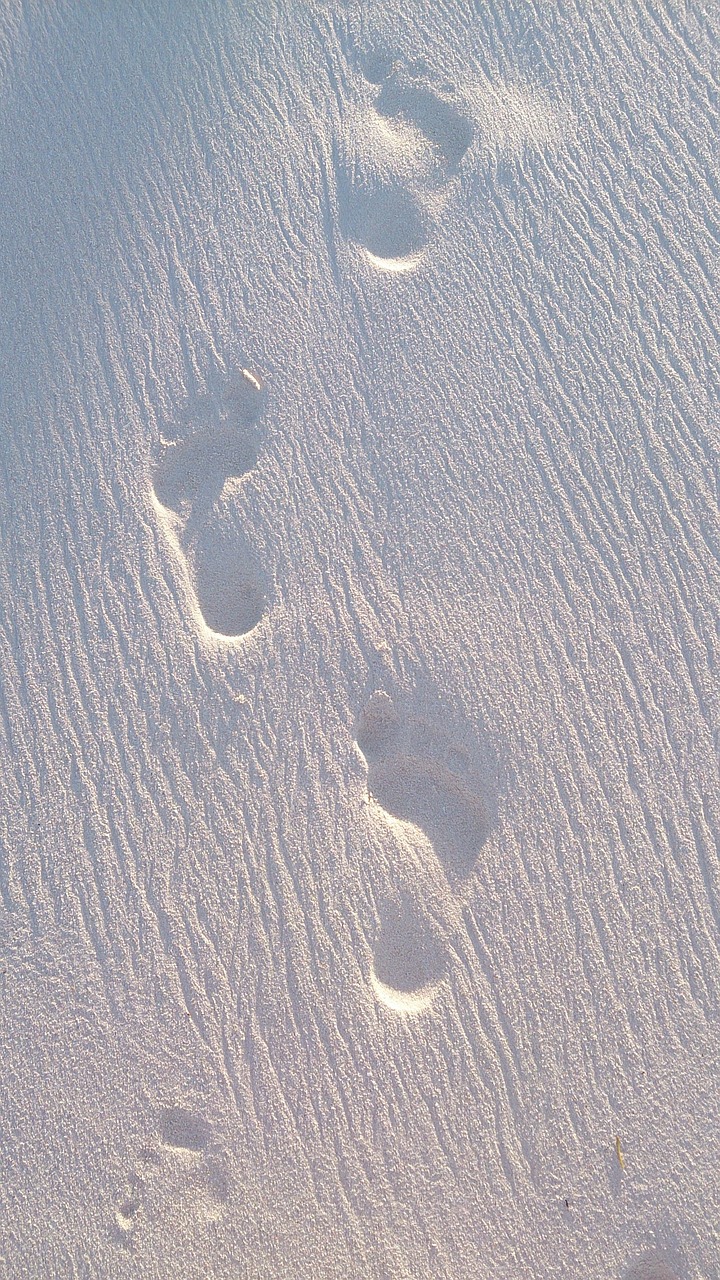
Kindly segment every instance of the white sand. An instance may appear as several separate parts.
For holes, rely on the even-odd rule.
[[[475,4],[5,0],[0,17],[0,497],[2,624],[0,628],[0,1277],[127,1280],[250,1277],[490,1280],[715,1280],[720,1274],[720,1037],[718,335],[719,6],[708,0],[480,0]]]

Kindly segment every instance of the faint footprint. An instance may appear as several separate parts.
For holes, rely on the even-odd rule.
[[[671,1263],[662,1253],[650,1252],[637,1260],[626,1273],[625,1280],[681,1280],[682,1270],[677,1264],[674,1258]]]
[[[451,891],[457,894],[472,873],[492,826],[487,784],[474,767],[465,747],[431,720],[411,715],[402,718],[387,693],[378,691],[373,694],[358,720],[356,740],[368,768],[367,786],[369,798],[382,810],[385,822],[395,820],[422,833],[431,844]],[[447,970],[445,949],[431,918],[415,896],[405,892],[383,908],[374,950],[372,984],[378,998],[395,1011],[418,1012],[430,1005]]]
[[[231,1161],[216,1139],[211,1125],[200,1115],[182,1106],[174,1105],[163,1109],[157,1117],[156,1142],[141,1148],[116,1204],[115,1217],[120,1241],[129,1245],[142,1223],[191,1210],[207,1220],[217,1220],[229,1200],[232,1188]]]
[[[138,1216],[142,1207],[143,1180],[132,1172],[127,1179],[124,1191],[118,1199],[115,1211],[116,1224],[122,1240],[127,1243],[135,1231],[138,1221]]]
[[[216,1220],[230,1196],[231,1180],[228,1158],[215,1141],[211,1127],[204,1118],[180,1106],[174,1106],[164,1110],[160,1115],[158,1127],[162,1143],[176,1153],[189,1153],[193,1158],[187,1177],[187,1190],[207,1218]]]
[[[162,1142],[168,1146],[197,1153],[205,1149],[210,1141],[211,1133],[210,1127],[204,1119],[179,1106],[175,1106],[162,1111],[159,1122],[159,1131]]]
[[[186,565],[201,615],[208,629],[230,639],[247,634],[260,622],[267,604],[267,582],[242,534],[217,510],[228,481],[240,481],[256,465],[261,439],[260,423],[265,397],[258,377],[245,368],[221,404],[215,420],[204,430],[193,431],[180,441],[166,447],[156,467],[153,482],[153,493],[164,515],[165,526],[172,545],[180,552]]]

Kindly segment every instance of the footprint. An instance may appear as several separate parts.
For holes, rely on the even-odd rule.
[[[626,1280],[681,1280],[682,1271],[675,1266],[670,1264],[662,1255],[652,1252],[637,1260],[626,1273]]]
[[[216,526],[215,522],[209,522],[201,532],[195,544],[191,570],[195,593],[202,616],[209,629],[219,635],[230,638],[246,635],[256,627],[264,614],[267,603],[266,581],[248,547],[240,540],[231,527]]]
[[[365,59],[365,81],[380,86],[370,115],[381,128],[375,130],[375,155],[364,159],[361,173],[340,168],[337,177],[341,230],[347,240],[360,246],[373,266],[390,271],[409,271],[419,263],[431,237],[435,217],[450,177],[456,173],[475,136],[470,116],[452,101],[452,85],[432,89],[423,75],[394,64],[390,56],[375,53]],[[402,176],[397,172],[398,162],[403,170]]]
[[[222,637],[234,639],[247,634],[259,624],[267,605],[267,583],[242,533],[238,533],[219,509],[220,501],[228,481],[241,481],[256,464],[262,437],[260,424],[266,397],[258,376],[245,369],[218,405],[215,421],[207,429],[194,431],[180,441],[166,447],[156,467],[153,482],[153,492],[160,509],[171,544],[183,557],[202,619],[209,630]]]
[[[233,1183],[231,1158],[216,1139],[212,1126],[199,1114],[177,1104],[160,1110],[156,1120],[154,1140],[138,1152],[115,1205],[116,1238],[126,1246],[130,1246],[138,1232],[145,1226],[164,1218],[171,1220],[191,1213],[206,1221],[218,1221],[231,1197]]]
[[[124,1192],[119,1198],[115,1210],[115,1218],[120,1237],[125,1243],[129,1240],[136,1228],[142,1204],[143,1181],[133,1172],[128,1178]]]
[[[368,764],[368,794],[388,815],[418,827],[431,843],[453,890],[457,891],[472,873],[491,828],[489,809],[480,779],[471,779],[469,761],[462,750],[436,732],[431,724],[416,718],[402,723],[390,698],[384,692],[375,692],[365,708],[358,724],[357,743]]]
[[[158,1126],[161,1143],[175,1155],[187,1154],[191,1161],[185,1165],[185,1175],[177,1189],[177,1194],[190,1197],[197,1210],[208,1220],[217,1220],[230,1197],[232,1182],[228,1157],[215,1140],[211,1126],[203,1117],[181,1106],[174,1106],[161,1111]]]
[[[413,828],[430,842],[449,887],[456,895],[473,871],[492,824],[485,787],[461,741],[444,733],[433,721],[414,716],[401,717],[390,696],[376,690],[362,712],[357,725],[356,741],[367,765],[367,795],[382,812],[384,820],[403,823],[402,842]],[[446,949],[425,907],[418,901],[418,895],[404,891],[383,908],[374,947],[371,983],[377,999],[395,1012],[418,1013],[430,1006],[447,972]]]
[[[207,1147],[211,1137],[210,1127],[205,1120],[182,1107],[175,1106],[162,1111],[159,1122],[159,1130],[161,1139],[164,1144],[177,1149],[200,1153]]]

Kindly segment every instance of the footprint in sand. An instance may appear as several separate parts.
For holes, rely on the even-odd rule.
[[[382,692],[375,692],[365,708],[358,724],[357,743],[368,764],[368,794],[388,815],[419,828],[432,844],[452,889],[456,892],[471,874],[490,831],[488,807],[481,794],[482,784],[471,777],[471,763],[465,752],[429,723],[418,718],[401,720],[390,697]]]
[[[174,1106],[163,1111],[160,1116],[159,1127],[160,1138],[166,1146],[179,1150],[197,1153],[202,1151],[208,1146],[211,1136],[211,1128],[203,1118],[182,1107]]]
[[[246,635],[260,622],[267,604],[267,582],[241,532],[220,508],[229,483],[240,483],[256,464],[262,436],[260,424],[266,398],[259,377],[245,368],[221,400],[214,405],[213,421],[165,448],[154,472],[153,491],[171,544],[181,554],[192,584],[198,609],[205,625],[215,634],[231,639]]]
[[[193,1201],[196,1207],[207,1219],[216,1220],[230,1196],[231,1182],[229,1159],[227,1153],[222,1150],[209,1123],[202,1117],[181,1106],[174,1106],[164,1110],[160,1115],[158,1127],[161,1143],[171,1156],[182,1159],[182,1163],[175,1173],[180,1174],[181,1188]]]
[[[230,1196],[232,1186],[229,1159],[216,1140],[211,1126],[203,1117],[181,1106],[170,1106],[159,1113],[154,1141],[141,1149],[116,1201],[115,1218],[119,1241],[128,1246],[144,1223],[193,1210],[203,1219],[213,1221],[218,1218]]]
[[[355,740],[366,762],[368,797],[386,822],[402,824],[403,837],[414,828],[433,849],[450,890],[457,896],[471,875],[493,824],[487,784],[465,747],[433,722],[413,715],[402,717],[387,693],[375,691],[360,716]],[[430,1003],[444,975],[446,965],[443,947],[427,914],[412,894],[397,896],[383,912],[375,946],[372,982],[378,997],[392,1009],[417,1012]]]
[[[115,1218],[120,1238],[126,1242],[131,1238],[136,1228],[143,1204],[143,1196],[144,1184],[141,1178],[135,1173],[130,1173],[127,1178],[123,1189],[116,1202],[115,1213]]]
[[[346,239],[359,247],[374,266],[391,271],[409,271],[420,261],[432,235],[437,210],[449,181],[458,172],[462,159],[473,141],[474,128],[468,113],[455,103],[453,87],[446,84],[438,89],[429,83],[423,72],[392,65],[389,60],[376,57],[366,62],[366,78],[372,84],[381,86],[370,111],[370,127],[366,132],[375,136],[371,156],[337,171],[341,230]]]
[[[365,106],[357,116],[350,149],[356,160],[347,167],[337,166],[341,228],[347,240],[357,246],[374,266],[393,271],[409,271],[421,262],[436,230],[444,206],[472,148],[480,175],[487,175],[489,157],[519,158],[529,149],[542,151],[562,134],[569,125],[568,115],[541,92],[508,80],[464,82],[462,89],[432,73],[424,61],[404,65],[390,53],[376,50],[363,57],[363,71],[367,89]]]

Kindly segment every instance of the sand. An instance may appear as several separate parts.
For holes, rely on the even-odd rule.
[[[15,1280],[205,1280],[216,1277],[367,1280],[716,1280],[720,1273],[720,937],[718,365],[718,179],[720,10],[696,0],[361,4],[6,1],[0,16],[0,769],[0,1276]]]

